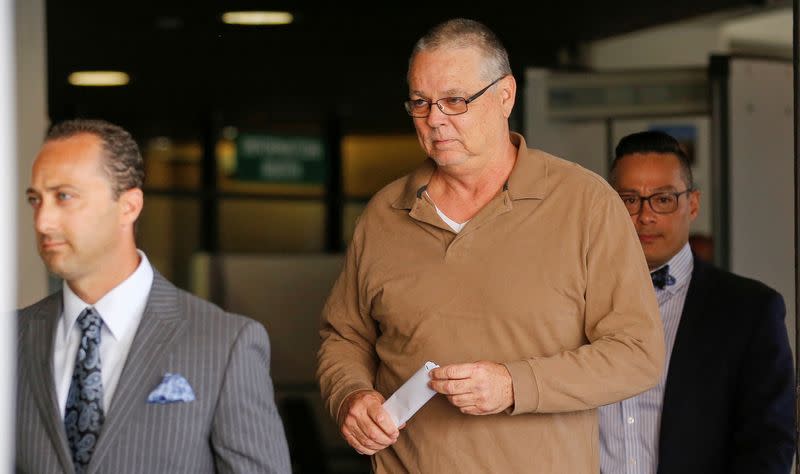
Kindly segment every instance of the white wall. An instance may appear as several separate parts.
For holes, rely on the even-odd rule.
[[[787,62],[745,59],[732,59],[730,65],[729,109],[730,113],[729,139],[730,221],[730,268],[736,273],[760,280],[779,291],[783,296],[787,306],[787,327],[793,347],[795,346],[794,216],[793,87],[792,64]]]
[[[22,194],[29,184],[31,165],[45,135],[48,123],[47,106],[47,90],[45,20],[45,0],[16,0],[15,10],[16,32],[16,95],[18,104],[16,116],[17,124],[17,168],[16,172],[18,187],[16,194],[9,197],[9,202],[17,203],[17,240],[16,244],[17,264],[17,303],[20,307],[29,305],[39,300],[47,294],[47,274],[36,250],[30,210]]]
[[[732,19],[724,24],[721,29],[723,40],[732,51],[741,51],[756,54],[775,54],[791,58],[792,50],[792,38],[793,16],[791,7],[785,7],[766,11],[741,18]]]
[[[16,147],[15,100],[16,94],[13,74],[14,66],[13,6],[11,0],[0,0],[0,99],[4,105],[0,109],[0,221],[6,229],[13,226],[16,211],[15,200],[17,196],[16,185]],[[15,380],[16,366],[16,319],[13,314],[16,305],[15,290],[16,283],[15,266],[3,265],[0,271],[0,378],[6,382]],[[0,472],[9,473],[13,471],[14,435],[15,425],[8,420],[14,420],[15,383],[3,383],[0,387],[0,419],[5,421],[0,424]],[[0,262],[13,262],[16,236],[14,232],[0,232]]]
[[[584,46],[582,53],[585,65],[597,71],[627,69],[665,68],[707,66],[710,54],[728,54],[740,52],[750,54],[791,57],[792,39],[792,7],[777,8],[750,8],[733,10],[681,22],[658,26],[592,42]]]
[[[652,68],[689,67],[705,67],[708,63],[709,53],[713,51],[725,51],[723,38],[718,26],[699,22],[698,24],[683,24],[662,26],[593,42],[586,48],[585,55],[587,63],[592,69],[600,71],[605,70]]]
[[[524,97],[524,134],[529,148],[538,148],[549,153],[574,162],[605,177],[607,169],[606,127],[603,121],[571,122],[549,120],[547,110],[547,88],[550,72],[545,69],[530,68],[526,70]]]

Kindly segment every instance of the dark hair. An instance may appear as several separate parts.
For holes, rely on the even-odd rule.
[[[659,131],[644,131],[631,134],[626,136],[621,139],[615,149],[615,156],[609,174],[609,180],[613,185],[615,181],[615,171],[619,160],[626,156],[634,154],[650,153],[669,154],[675,155],[678,158],[681,168],[682,177],[689,190],[694,188],[691,164],[688,157],[676,139],[667,133]]]
[[[137,144],[129,132],[118,126],[102,120],[72,119],[55,124],[48,132],[45,141],[55,141],[69,138],[82,134],[92,134],[101,140],[104,153],[104,169],[110,178],[113,197],[117,199],[124,192],[130,189],[142,188],[144,181],[144,163]]]
[[[434,50],[443,47],[453,47],[458,48],[475,47],[480,50],[484,58],[483,69],[484,79],[493,80],[499,77],[512,74],[507,51],[495,33],[486,26],[478,21],[461,18],[449,20],[434,27],[416,42],[409,60],[409,71],[417,54],[423,51]]]

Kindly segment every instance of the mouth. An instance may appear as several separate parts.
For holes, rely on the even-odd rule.
[[[66,245],[66,241],[40,241],[40,247],[42,251],[51,251],[56,250]]]
[[[649,244],[654,242],[660,238],[660,236],[656,234],[639,234],[638,236],[641,243],[644,244]]]

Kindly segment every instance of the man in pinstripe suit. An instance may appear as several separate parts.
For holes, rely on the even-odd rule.
[[[275,406],[269,370],[269,340],[263,326],[249,319],[228,313],[173,286],[151,267],[145,254],[135,248],[134,225],[143,207],[142,183],[144,174],[141,155],[131,136],[121,128],[102,121],[77,120],[60,123],[51,130],[35,162],[27,198],[32,206],[39,253],[50,271],[64,279],[62,290],[19,312],[16,472],[37,473],[207,473],[215,472],[284,473],[291,471],[282,423]]]
[[[785,310],[782,296],[764,284],[729,273],[694,258],[688,242],[690,224],[698,214],[700,195],[694,188],[689,160],[674,138],[662,132],[651,131],[632,134],[620,140],[610,179],[629,211],[651,272],[664,328],[667,351],[666,372],[656,387],[629,399],[599,409],[602,474],[753,474],[789,474],[794,449],[794,369],[784,320]]]

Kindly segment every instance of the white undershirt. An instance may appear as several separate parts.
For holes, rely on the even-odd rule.
[[[81,300],[69,287],[67,283],[63,282],[63,311],[58,322],[55,336],[53,357],[54,379],[61,414],[63,419],[69,389],[81,336],[81,332],[76,323],[78,316],[88,306],[92,306],[103,319],[100,349],[104,412],[107,413],[134,337],[144,312],[153,281],[153,270],[144,252],[138,251],[141,260],[136,270],[124,281],[106,294],[95,305],[90,305]]]
[[[455,233],[459,233],[463,228],[469,221],[469,220],[462,223],[459,223],[450,218],[441,211],[435,203],[429,194],[425,190],[425,193],[434,207],[437,213],[440,217]]]

